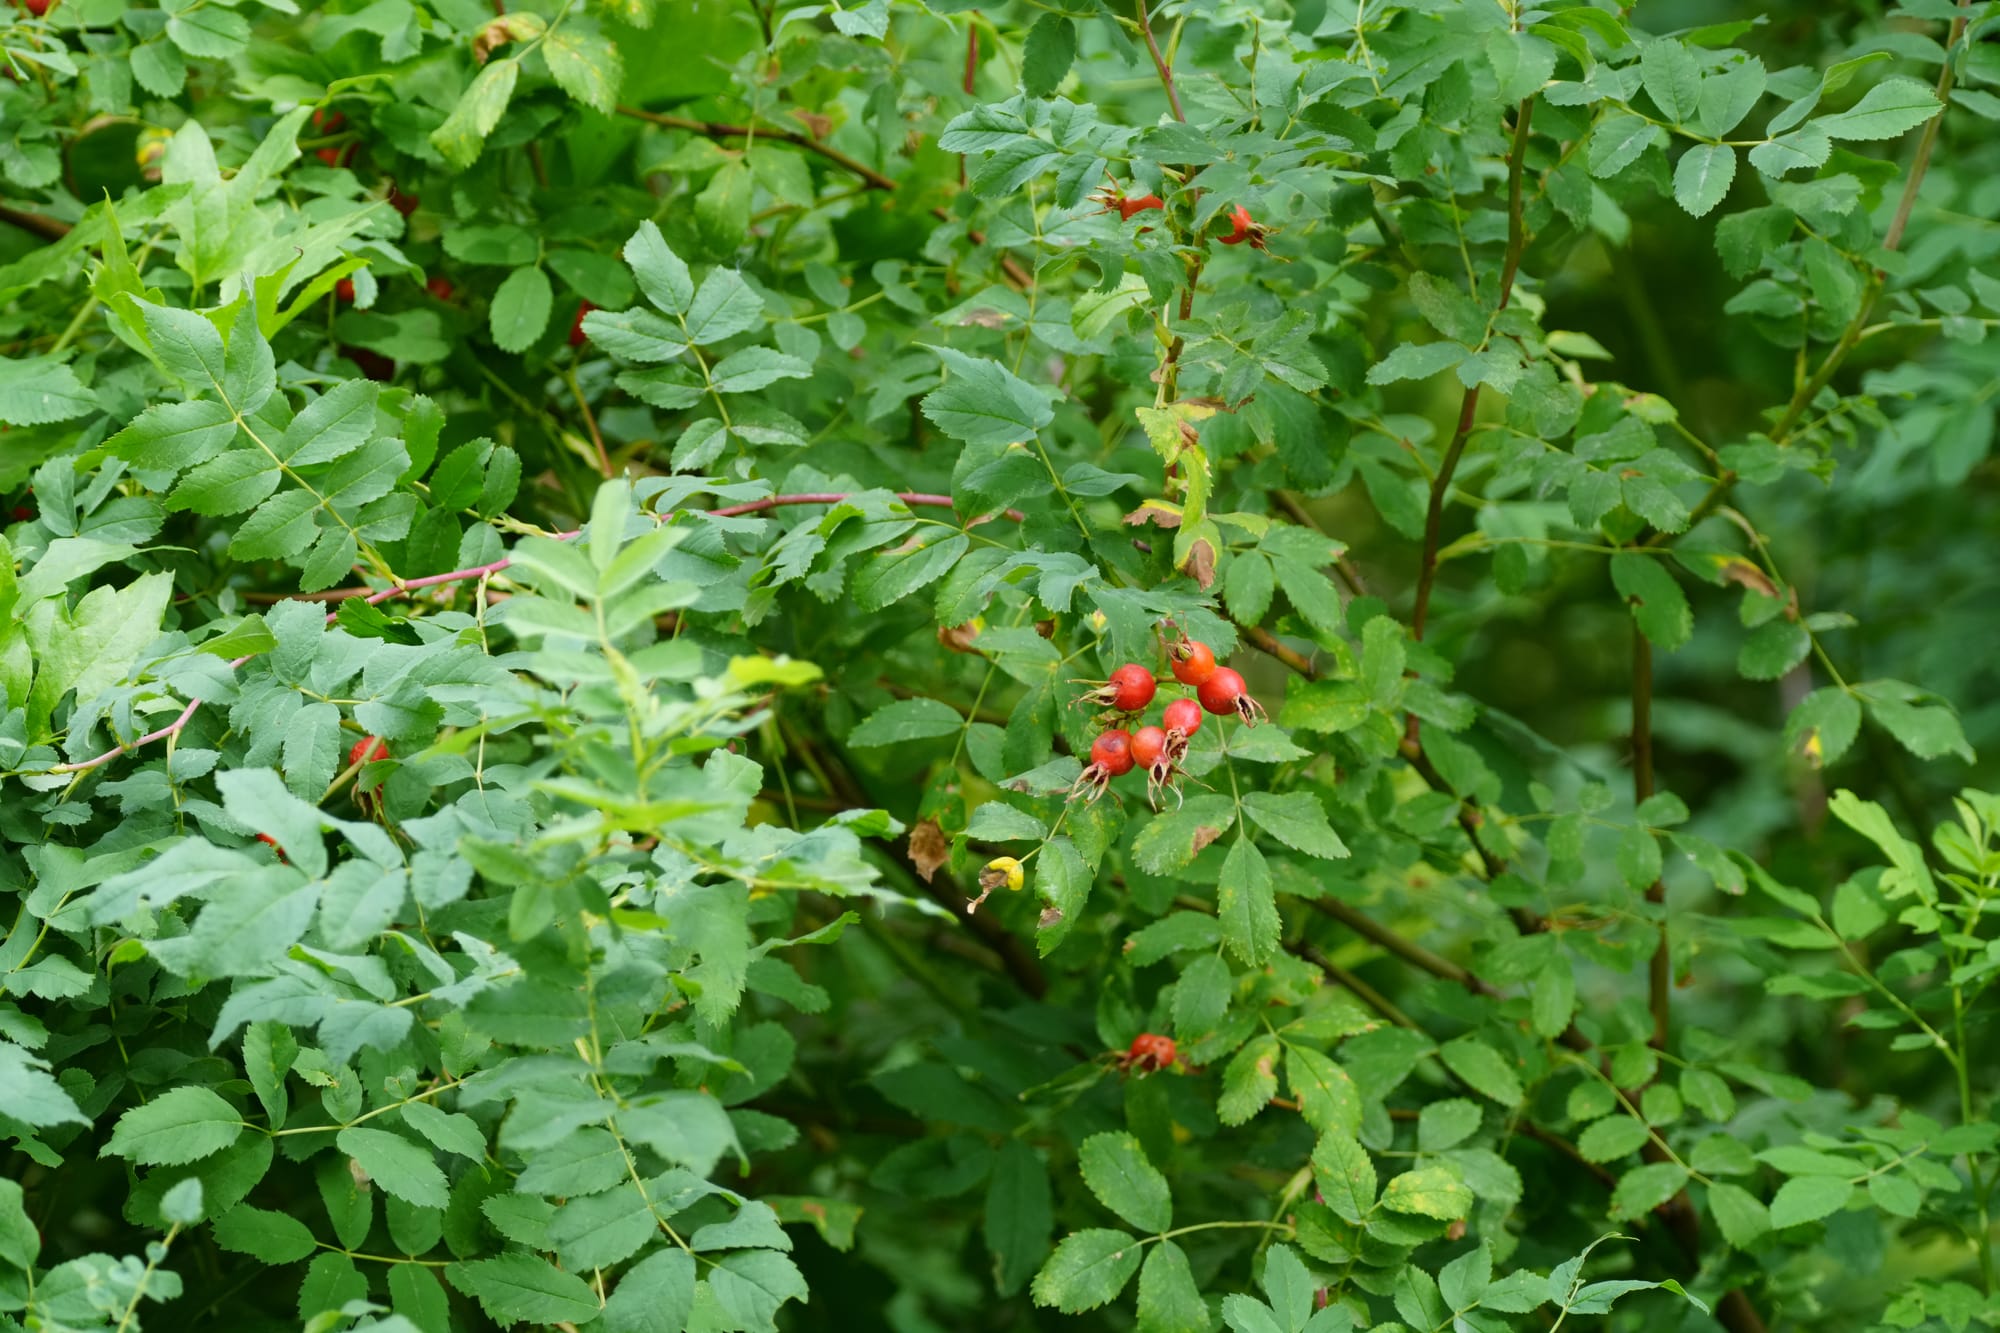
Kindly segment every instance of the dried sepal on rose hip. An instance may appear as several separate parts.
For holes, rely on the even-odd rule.
[[[1228,216],[1230,231],[1219,239],[1221,244],[1232,246],[1248,243],[1252,248],[1261,251],[1266,248],[1266,239],[1273,230],[1257,222],[1242,204],[1231,205]]]
[[[982,892],[968,904],[966,910],[968,915],[972,915],[994,890],[1004,887],[1010,891],[1019,891],[1024,885],[1024,869],[1021,861],[1010,856],[1002,856],[991,859],[981,870],[978,879]]]
[[[1213,650],[1206,644],[1191,639],[1168,622],[1164,628],[1173,635],[1166,647],[1174,679],[1185,685],[1198,686],[1216,671],[1217,663]]]
[[[1107,176],[1107,185],[1089,196],[1090,201],[1101,205],[1101,212],[1118,212],[1122,221],[1128,221],[1139,213],[1156,210],[1164,211],[1164,203],[1157,195],[1150,193],[1137,196],[1128,196],[1114,178]]]
[[[1152,703],[1157,689],[1157,682],[1151,671],[1142,665],[1128,663],[1112,671],[1107,681],[1082,695],[1077,701],[1077,705],[1108,708],[1121,713],[1137,713]]]
[[[1184,753],[1188,739],[1200,729],[1203,720],[1201,706],[1193,699],[1182,698],[1170,702],[1162,712],[1162,724],[1166,732],[1169,754],[1173,754],[1177,745],[1179,753]]]
[[[1175,795],[1177,806],[1182,800],[1177,780],[1182,775],[1178,760],[1185,754],[1186,744],[1184,736],[1178,747],[1178,753],[1166,730],[1156,725],[1147,725],[1132,733],[1132,752],[1135,764],[1147,772],[1149,803],[1158,809],[1160,792],[1169,791]]]
[[[1142,1033],[1134,1039],[1126,1051],[1117,1054],[1114,1061],[1123,1073],[1144,1075],[1176,1066],[1179,1062],[1176,1044],[1172,1038],[1160,1034]]]
[[[1104,793],[1112,779],[1130,772],[1135,765],[1130,734],[1122,729],[1114,728],[1100,733],[1093,743],[1090,753],[1090,762],[1085,766],[1070,790],[1070,800],[1080,797],[1093,802]]]
[[[1231,668],[1220,667],[1197,688],[1197,696],[1203,709],[1218,716],[1234,714],[1241,718],[1246,725],[1253,726],[1266,718],[1266,711],[1247,692],[1247,687],[1242,675]]]

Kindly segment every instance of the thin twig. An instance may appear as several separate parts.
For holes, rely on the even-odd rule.
[[[614,469],[595,418],[573,369],[565,369],[564,376],[575,398],[597,455],[602,476],[607,479],[614,477]]]
[[[71,225],[58,219],[41,214],[0,206],[0,222],[4,222],[51,240],[59,240],[68,235],[72,229]]]
[[[758,500],[708,511],[710,517],[730,517],[764,511],[778,506],[838,503],[849,499],[852,493],[800,493],[764,497]],[[956,508],[951,496],[930,493],[898,492],[895,497],[907,505],[933,507]],[[1025,515],[1017,509],[1007,508],[997,513],[1015,522],[1024,522]],[[986,515],[975,519],[968,526],[991,520],[995,515]]]
[[[1157,73],[1164,88],[1175,120],[1185,123],[1185,119],[1171,70],[1160,50],[1152,30],[1148,11],[1147,0],[1136,0],[1139,25]]]
[[[656,112],[620,104],[618,113],[665,127],[687,130],[711,138],[740,138],[759,137],[783,141],[817,154],[859,177],[872,189],[894,192],[898,187],[897,182],[854,158],[807,134],[764,125],[741,125],[704,121]]]
[[[1444,505],[1475,420],[1481,386],[1475,384],[1465,389],[1457,426],[1429,490],[1423,546],[1412,619],[1412,637],[1422,641],[1436,575]],[[1533,101],[1532,96],[1519,102],[1508,164],[1509,229],[1496,310],[1506,310],[1525,246],[1524,203],[1522,185],[1523,164],[1529,140]],[[1416,719],[1411,718],[1411,735],[1415,736]]]
[[[1266,493],[1272,504],[1298,525],[1326,535],[1324,529],[1300,500],[1289,492],[1272,488]],[[1351,593],[1357,596],[1368,596],[1365,584],[1358,570],[1344,553],[1334,561],[1334,568]]]
[[[1653,689],[1651,642],[1635,627],[1633,632],[1632,731],[1633,786],[1635,806],[1654,795],[1654,768],[1651,721]],[[1645,900],[1660,909],[1657,941],[1649,966],[1649,1006],[1653,1021],[1652,1046],[1663,1051],[1667,1046],[1670,1029],[1671,986],[1671,961],[1663,879],[1656,878],[1646,890]]]
[[[1417,1030],[1416,1022],[1374,988],[1351,971],[1335,963],[1314,945],[1303,940],[1287,947],[1298,956],[1317,967],[1337,983],[1354,994],[1364,1003],[1397,1026]]]

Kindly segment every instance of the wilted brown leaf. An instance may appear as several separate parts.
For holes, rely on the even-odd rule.
[[[935,820],[927,818],[914,825],[909,833],[908,850],[911,862],[926,882],[930,882],[936,871],[949,858],[949,841]]]

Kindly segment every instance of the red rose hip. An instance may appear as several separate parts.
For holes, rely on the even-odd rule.
[[[1186,738],[1197,732],[1202,724],[1202,709],[1195,700],[1182,698],[1169,703],[1163,712],[1162,721],[1170,740],[1178,734],[1184,744]]]
[[[1089,760],[1071,788],[1070,799],[1083,798],[1092,802],[1102,795],[1112,778],[1131,772],[1135,763],[1130,735],[1124,729],[1110,729],[1099,734],[1092,745]]]
[[[1088,692],[1079,699],[1080,704],[1112,708],[1119,712],[1133,713],[1145,709],[1156,695],[1157,683],[1150,670],[1138,664],[1126,664],[1115,669],[1104,684]]]
[[[1183,637],[1170,648],[1169,654],[1172,660],[1172,670],[1176,679],[1185,685],[1198,686],[1215,673],[1217,666],[1213,651],[1207,645]]]
[[[1247,693],[1247,688],[1242,675],[1231,668],[1221,667],[1198,687],[1197,694],[1201,705],[1207,712],[1220,716],[1234,713],[1251,726],[1263,718],[1265,712]]]

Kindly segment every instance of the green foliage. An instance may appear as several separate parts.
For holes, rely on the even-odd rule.
[[[1147,1333],[2000,1327],[1992,1260],[2000,866],[1993,431],[2000,300],[2000,74],[1988,5],[1699,7],[1241,0],[1196,4],[339,0],[323,5],[18,0],[0,16],[0,493],[0,1329],[456,1333],[519,1326],[639,1333],[1071,1328]],[[1092,741],[1195,694],[1167,670],[1183,633],[1245,675],[1249,705],[1212,712],[1158,771],[1106,778]],[[1114,719],[1079,696],[1129,662],[1160,681],[1143,716]]]

